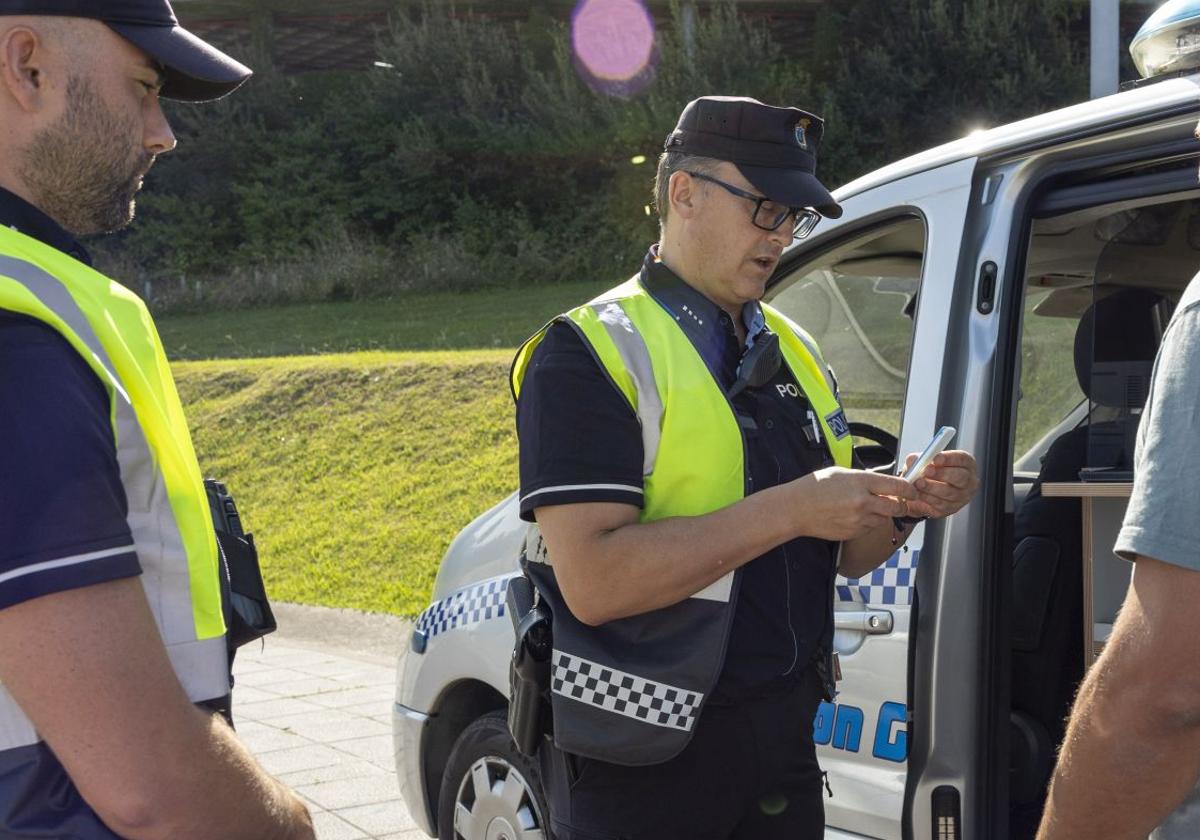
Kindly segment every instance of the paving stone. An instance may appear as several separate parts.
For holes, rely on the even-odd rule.
[[[237,730],[238,737],[251,752],[257,754],[275,750],[280,750],[310,745],[312,741],[297,734],[284,731],[275,727],[253,721],[247,721],[238,725]]]
[[[349,682],[360,681],[364,684],[372,684],[382,678],[386,678],[389,673],[394,674],[394,669],[387,669],[342,658],[340,659],[327,659],[326,661],[307,665],[290,666],[314,676],[323,676]]]
[[[269,687],[242,685],[239,679],[233,689],[234,707],[234,715],[238,715],[240,705],[259,702],[279,698],[278,694],[270,691]]]
[[[248,668],[243,672],[234,671],[238,686],[257,686],[270,685],[272,691],[278,694],[291,693],[288,689],[283,688],[282,684],[297,680],[312,679],[301,673],[281,666],[271,668]]]
[[[340,707],[341,711],[365,717],[375,718],[384,717],[390,727],[391,713],[395,701],[390,696],[387,700],[376,699],[369,702],[356,704],[352,706]]]
[[[234,706],[239,735],[267,771],[294,789],[312,811],[318,840],[429,840],[409,816],[396,780],[391,733],[395,678],[390,651],[403,648],[403,639],[394,646],[380,642],[372,649],[379,656],[357,656],[363,615],[351,615],[354,620],[339,630],[346,643],[357,647],[344,653],[328,644],[329,634],[324,631],[297,645],[282,635],[271,636],[264,646],[254,645],[240,650],[234,670],[237,681]]]
[[[394,770],[394,748],[392,735],[390,733],[355,739],[343,740],[336,742],[336,749],[350,754],[374,763],[379,766],[389,770]]]
[[[369,777],[386,776],[393,777],[384,768],[363,759],[352,758],[342,760],[334,764],[279,774],[277,778],[286,785],[297,788],[329,782]]]
[[[362,805],[368,805],[393,801],[400,802],[398,784],[393,774],[378,774],[380,775],[333,781],[299,787],[295,789],[325,810],[337,811]]]
[[[349,688],[336,691],[327,692],[307,698],[313,703],[330,708],[347,708],[377,702],[382,705],[394,702],[395,691],[394,682],[384,685]],[[391,707],[383,705],[386,709]]]
[[[319,813],[326,813],[325,809],[312,800],[297,791],[293,789],[293,794],[297,796],[308,809],[314,817]]]
[[[328,709],[315,712],[277,717],[270,720],[270,725],[295,733],[316,742],[329,743],[360,738],[375,735],[390,734],[390,728],[367,718],[341,713],[333,709]]]
[[[257,753],[258,760],[269,773],[275,775],[336,765],[347,761],[345,752],[323,744],[308,744],[303,746]]]
[[[289,697],[274,696],[268,699],[252,703],[244,702],[236,705],[238,717],[254,721],[267,721],[272,718],[295,714],[311,712],[320,708],[314,704],[300,699]]]
[[[267,667],[277,667],[281,665],[269,664],[273,661],[269,655],[264,652],[260,652],[256,649],[251,651],[244,647],[238,651],[232,670],[235,674],[248,669]]]
[[[313,814],[313,822],[316,835],[319,840],[359,840],[368,836],[356,827],[346,822],[336,815],[328,812],[321,812]]]
[[[335,692],[345,689],[337,681],[322,677],[311,677],[292,671],[295,677],[290,679],[280,679],[272,684],[272,690],[287,696],[308,698],[323,693]]]
[[[281,667],[297,668],[339,660],[342,658],[333,655],[326,651],[318,651],[296,647],[271,647],[269,644],[264,658]]]
[[[379,803],[336,809],[337,815],[373,836],[388,833],[394,833],[416,829],[416,824],[409,815],[401,799],[396,799]]]

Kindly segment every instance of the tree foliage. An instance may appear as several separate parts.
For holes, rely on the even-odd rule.
[[[735,93],[823,112],[829,122],[819,172],[831,185],[979,125],[991,125],[1080,98],[1084,72],[1070,37],[1073,6],[1065,0],[862,0],[826,3],[810,53],[801,59],[778,43],[765,22],[740,15],[735,4],[718,5],[697,20],[691,46],[683,41],[683,13],[677,2],[659,31],[646,86],[617,95],[599,89],[576,68],[566,24],[534,9],[526,21],[507,24],[459,13],[448,2],[398,3],[378,39],[379,63],[368,72],[281,76],[261,46],[243,51],[258,73],[243,89],[216,104],[171,106],[180,148],[154,167],[132,229],[99,245],[103,260],[137,283],[155,277],[287,274],[290,281],[272,285],[287,296],[339,297],[387,294],[422,287],[460,288],[623,276],[658,233],[648,210],[654,162],[684,103],[706,93]],[[260,288],[243,301],[270,300]],[[352,276],[332,265],[353,262]],[[237,303],[225,286],[220,301]]]
[[[850,3],[829,3],[824,7],[813,61],[815,74],[823,80],[822,106],[829,121],[824,170],[837,184],[920,150],[961,137],[976,129],[992,127],[1087,98],[1087,56],[1072,38],[1084,6],[1070,0],[856,0]]]

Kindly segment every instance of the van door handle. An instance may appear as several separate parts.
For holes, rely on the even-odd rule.
[[[864,610],[860,611],[834,611],[834,624],[835,630],[844,630],[864,633],[870,635],[878,635],[890,633],[893,629],[893,616],[891,612],[883,610]]]

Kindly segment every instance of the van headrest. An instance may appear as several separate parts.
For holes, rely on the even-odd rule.
[[[1149,290],[1128,288],[1119,290],[1094,302],[1083,314],[1075,334],[1074,353],[1075,370],[1082,391],[1091,400],[1092,362],[1120,362],[1153,361],[1158,349],[1159,337],[1154,318],[1154,309],[1163,299],[1158,293]]]

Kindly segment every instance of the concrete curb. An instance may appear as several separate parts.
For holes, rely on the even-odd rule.
[[[279,629],[267,638],[268,642],[273,639],[288,645],[327,651],[379,665],[394,666],[408,648],[414,622],[393,615],[274,601],[272,605]]]

